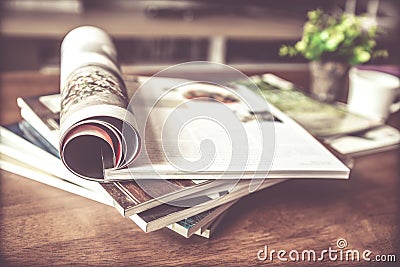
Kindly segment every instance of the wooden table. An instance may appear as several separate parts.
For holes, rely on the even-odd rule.
[[[273,262],[257,260],[257,253],[266,246],[271,250],[314,250],[318,253],[327,248],[337,249],[336,243],[339,238],[345,238],[349,246],[345,249],[372,250],[372,256],[379,254],[396,254],[399,262],[399,187],[400,171],[398,150],[373,155],[357,158],[349,180],[293,180],[244,198],[231,208],[212,238],[208,240],[198,237],[186,239],[167,229],[145,234],[131,221],[123,218],[112,208],[1,170],[1,261],[0,265],[53,265],[57,264],[146,266],[163,265],[237,265],[278,264],[290,266],[295,262],[281,262],[275,257]],[[58,87],[58,76],[35,73],[10,73],[2,75],[1,100],[1,124],[18,121],[20,117],[15,101],[17,96],[56,92]],[[322,266],[346,265],[375,266],[372,262],[361,262],[329,261],[327,254],[323,262],[296,262],[300,266],[309,265]],[[306,76],[297,74],[282,75],[307,84]],[[398,124],[398,116],[391,119],[392,124]]]

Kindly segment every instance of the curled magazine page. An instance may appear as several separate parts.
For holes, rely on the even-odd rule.
[[[126,88],[117,60],[116,50],[110,37],[101,29],[89,26],[85,26],[74,29],[65,36],[61,48],[61,70],[60,81],[61,101],[60,124],[60,157],[69,170],[81,177],[91,180],[103,181],[104,169],[114,169],[123,168],[134,160],[140,152],[141,143],[134,116],[131,112],[127,111],[128,99]],[[121,133],[124,128],[124,137]]]

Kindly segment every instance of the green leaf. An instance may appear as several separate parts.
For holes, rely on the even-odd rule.
[[[387,56],[387,51],[377,53],[373,50],[377,46],[376,40],[379,32],[377,26],[374,21],[364,16],[356,16],[352,14],[343,13],[338,16],[330,15],[319,9],[312,10],[307,13],[308,21],[304,24],[302,38],[293,46],[282,46],[279,51],[279,55],[284,56],[288,56],[301,55],[305,58],[311,61],[318,60],[332,60],[346,62],[352,64],[358,64],[368,62],[372,56]]]

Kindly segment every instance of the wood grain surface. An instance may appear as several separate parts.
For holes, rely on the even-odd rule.
[[[0,250],[1,266],[93,265],[98,266],[166,266],[179,265],[202,266],[218,265],[222,266],[273,265],[290,266],[375,266],[376,262],[363,262],[329,261],[327,256],[323,262],[280,262],[276,257],[273,262],[257,260],[257,252],[267,245],[270,250],[314,250],[319,252],[330,247],[337,250],[336,241],[340,238],[347,239],[348,249],[371,250],[373,256],[379,254],[395,254],[400,262],[399,243],[399,205],[400,159],[398,150],[357,158],[349,180],[292,180],[244,198],[231,208],[210,240],[197,237],[186,239],[167,229],[145,234],[131,221],[122,217],[115,209],[1,170]],[[1,124],[19,121],[19,111],[15,103],[16,96],[58,92],[58,76],[35,73],[9,73],[1,75]],[[296,77],[305,85],[307,76],[295,74],[287,77]],[[390,120],[397,126],[400,117],[396,114]],[[382,266],[392,266],[388,262]]]

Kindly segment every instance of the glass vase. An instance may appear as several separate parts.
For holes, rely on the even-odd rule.
[[[346,85],[348,74],[350,67],[348,64],[343,63],[339,62],[327,61],[316,61],[310,63],[311,83],[311,95],[315,98],[319,100],[324,102],[331,103],[337,101],[342,95],[344,91]]]

